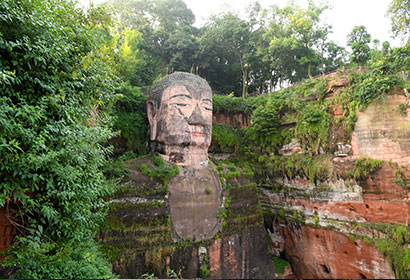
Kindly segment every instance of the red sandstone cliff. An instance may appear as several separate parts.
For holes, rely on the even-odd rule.
[[[398,105],[406,101],[404,96],[390,95],[381,103],[373,103],[363,112],[357,112],[358,119],[352,137],[353,156],[343,157],[334,157],[332,164],[338,175],[333,179],[315,184],[304,178],[274,178],[260,189],[263,208],[274,213],[266,222],[270,234],[273,251],[279,256],[285,257],[291,264],[296,277],[307,278],[389,278],[399,277],[403,271],[408,271],[402,257],[394,257],[395,252],[389,252],[386,248],[382,253],[383,244],[395,244],[397,250],[403,250],[403,253],[396,252],[403,257],[409,245],[407,237],[401,241],[393,240],[400,224],[405,236],[409,233],[408,226],[410,218],[410,195],[408,183],[410,176],[410,116],[396,113]],[[346,167],[354,166],[354,161],[361,156],[384,160],[382,168],[362,181],[346,178]],[[273,190],[275,185],[280,186],[281,191]]]

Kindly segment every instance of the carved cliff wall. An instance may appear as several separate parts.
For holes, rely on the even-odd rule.
[[[261,210],[257,194],[256,185],[249,180],[249,175],[226,169],[222,166],[209,166],[220,175],[223,183],[222,206],[218,213],[218,217],[222,219],[222,228],[215,237],[200,241],[189,239],[176,242],[172,239],[170,228],[171,217],[169,203],[169,192],[162,182],[141,173],[140,168],[143,163],[153,170],[154,166],[150,157],[127,161],[130,168],[130,174],[125,179],[123,188],[110,199],[110,208],[109,213],[98,237],[111,261],[113,271],[123,278],[139,278],[145,273],[154,274],[158,277],[170,277],[169,272],[175,272],[179,277],[188,278],[206,277],[215,278],[273,278],[275,273],[274,265],[269,254]]]
[[[408,247],[410,243],[409,225],[410,217],[410,195],[408,182],[410,178],[409,158],[410,154],[410,119],[406,112],[399,112],[399,105],[406,102],[405,97],[400,95],[388,95],[385,100],[371,104],[364,112],[357,112],[358,119],[352,137],[352,156],[338,157],[334,155],[329,168],[334,171],[332,178],[324,181],[312,181],[303,177],[289,177],[264,178],[259,189],[263,208],[266,212],[265,224],[269,232],[272,247],[277,256],[283,257],[289,261],[296,276],[302,278],[387,278],[404,277],[410,273],[409,264],[405,259],[410,253]],[[364,156],[382,160],[381,168],[361,178],[354,175],[355,162],[360,156]]]
[[[404,105],[406,102],[406,97],[402,95],[388,95],[385,99],[374,102],[363,112],[357,112],[358,119],[356,123],[355,129],[352,135],[352,146],[354,159],[360,156],[366,156],[387,161],[391,160],[395,162],[409,164],[410,160],[410,115],[405,111],[400,111],[400,104]]]
[[[213,117],[213,124],[217,124],[228,125],[234,127],[246,128],[249,127],[250,123],[251,116],[243,113],[232,113],[218,112],[214,112]]]

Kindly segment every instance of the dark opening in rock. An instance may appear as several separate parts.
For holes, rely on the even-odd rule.
[[[324,273],[325,272],[326,274],[330,274],[330,270],[326,265],[322,264],[323,265],[320,265]]]
[[[367,279],[367,278],[364,274],[360,273],[359,274],[361,279]]]

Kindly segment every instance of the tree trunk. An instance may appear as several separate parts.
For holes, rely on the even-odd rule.
[[[246,67],[244,67],[243,72],[243,80],[242,97],[244,101],[247,97],[247,83],[246,85],[247,79],[247,73],[248,75]]]

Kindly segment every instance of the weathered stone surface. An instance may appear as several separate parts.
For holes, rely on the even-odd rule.
[[[281,231],[285,239],[285,253],[288,259],[291,263],[294,271],[298,278],[333,279],[390,279],[394,278],[393,272],[384,255],[372,245],[370,245],[359,239],[351,241],[347,235],[335,231],[322,228],[314,228],[307,226],[302,226],[299,228],[277,225]]]
[[[4,208],[0,208],[0,253],[6,251],[13,242],[17,234],[16,228],[10,220],[12,218],[14,218],[13,213],[15,211],[9,211],[13,208],[8,209],[7,207],[2,207]],[[9,278],[14,272],[16,268],[15,267],[7,268],[0,267],[0,278]],[[5,256],[0,256],[0,265],[4,257]]]
[[[250,116],[242,113],[233,113],[217,112],[213,114],[213,124],[219,124],[226,125],[234,127],[246,128],[250,126]]]
[[[260,226],[247,229],[240,234],[236,234],[216,240],[212,243],[209,249],[210,265],[210,278],[217,279],[254,279],[273,278],[273,264],[268,260],[272,257],[267,252],[267,247],[264,228],[261,224]]]
[[[300,144],[295,138],[292,138],[290,143],[287,144],[282,147],[279,152],[283,155],[287,156],[303,152]]]
[[[111,204],[109,213],[98,237],[111,259],[113,271],[123,278],[140,278],[143,273],[154,273],[158,277],[167,277],[167,269],[171,269],[184,278],[196,278],[200,276],[201,266],[198,256],[198,249],[204,246],[207,250],[211,278],[273,278],[275,271],[274,265],[268,253],[268,247],[263,226],[263,220],[257,193],[256,185],[243,175],[238,175],[227,174],[223,188],[219,190],[219,196],[225,198],[211,211],[216,211],[220,206],[224,206],[225,225],[218,233],[219,237],[200,241],[190,240],[175,242],[171,237],[172,226],[170,223],[173,209],[169,202],[172,199],[182,200],[191,204],[199,199],[198,211],[203,211],[213,204],[206,204],[207,200],[213,200],[213,195],[218,197],[218,188],[212,189],[210,193],[206,195],[206,188],[210,188],[209,180],[220,179],[211,172],[199,173],[197,178],[204,178],[204,183],[192,181],[185,172],[194,172],[190,169],[181,168],[181,178],[176,180],[191,187],[191,192],[187,194],[182,187],[179,191],[180,197],[174,195],[178,192],[171,186],[169,195],[160,182],[140,173],[139,166],[143,163],[152,168],[152,159],[147,157],[128,161],[131,170],[129,175],[124,179],[127,183],[120,192],[116,193],[110,200]],[[188,226],[194,234],[202,234],[191,227],[196,226],[195,221],[188,218],[193,224]],[[183,218],[190,215],[189,211],[180,214]],[[230,200],[229,208],[225,209],[225,203]],[[199,225],[204,231],[208,230],[203,225]],[[228,173],[228,169],[224,169],[222,173]],[[196,190],[195,184],[201,185]],[[207,213],[196,213],[201,216]]]
[[[181,172],[178,176],[170,180],[168,188],[170,192],[169,199],[171,218],[171,230],[172,236],[175,241],[181,241],[191,238],[195,241],[212,238],[221,228],[221,219],[216,218],[218,211],[221,206],[221,198],[222,190],[219,178],[217,172],[212,170],[216,167],[211,165],[209,167],[200,169],[184,167],[180,168]]]
[[[367,156],[372,158],[401,163],[410,163],[410,114],[404,115],[400,114],[397,109],[400,103],[406,103],[406,97],[401,95],[387,95],[384,101],[375,102],[369,105],[367,109],[363,112],[357,112],[358,119],[355,126],[355,129],[352,135],[352,146],[354,159],[360,156]]]
[[[335,104],[330,104],[329,107],[329,113],[330,113],[336,117],[342,117],[343,115],[343,110],[339,104],[333,105]]]
[[[394,171],[400,168],[404,179],[410,178],[410,169],[385,163],[381,169],[373,174],[364,182],[358,185],[356,181],[339,179],[322,183],[317,186],[305,178],[285,179],[278,179],[278,183],[288,188],[287,192],[275,192],[269,187],[261,188],[262,207],[276,213],[276,217],[284,217],[272,226],[268,220],[267,225],[273,251],[278,256],[285,256],[287,260],[291,262],[296,276],[300,278],[390,278],[394,277],[391,267],[385,256],[375,247],[359,240],[355,243],[350,241],[347,234],[353,234],[375,238],[384,238],[384,234],[373,227],[377,223],[381,224],[406,225],[410,219],[410,203],[409,190],[394,182],[397,178]],[[352,165],[351,159],[342,158],[340,165]],[[294,223],[285,222],[289,220]]]

